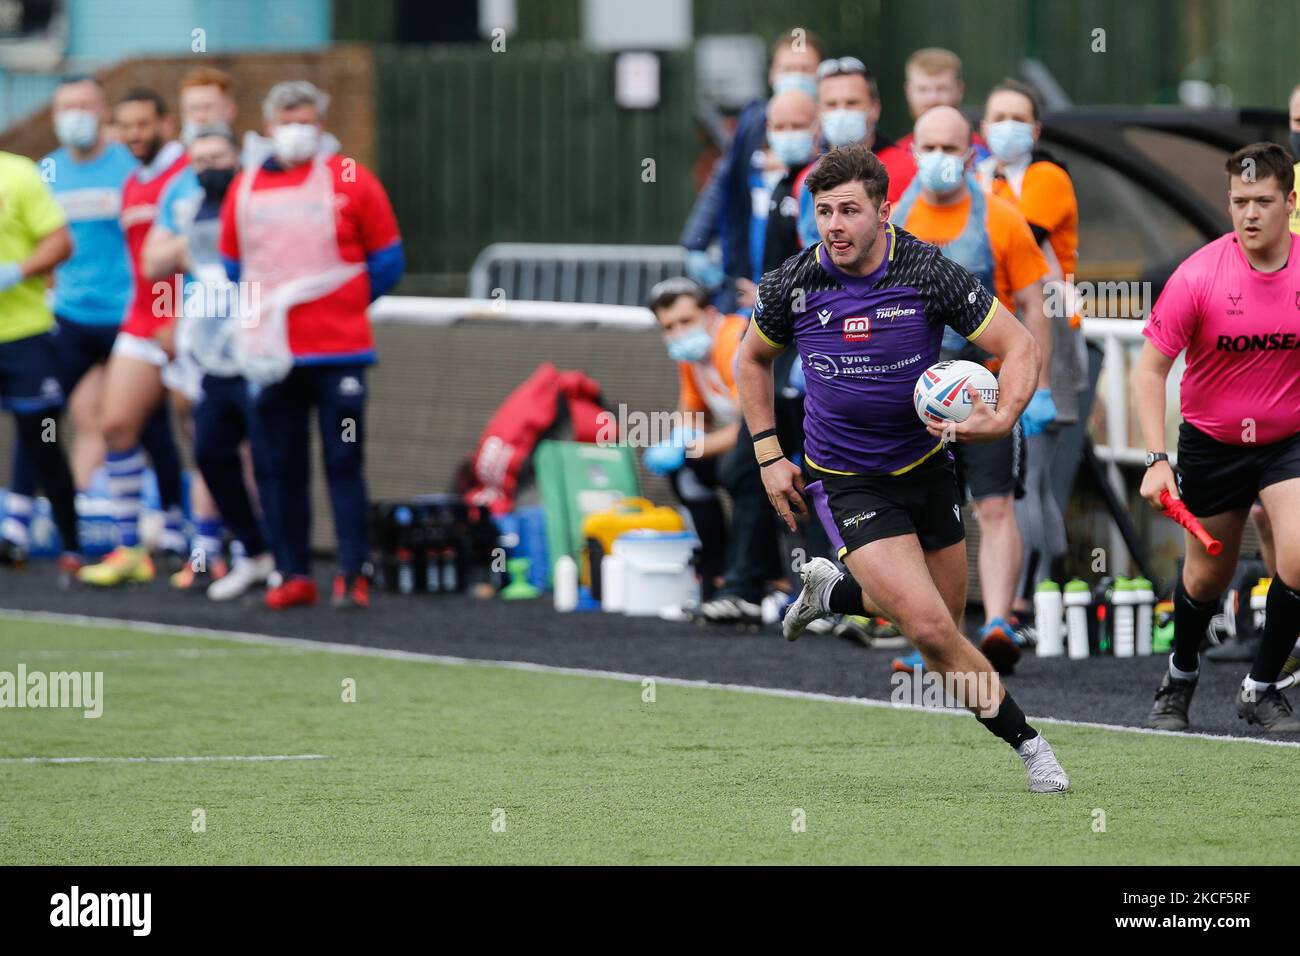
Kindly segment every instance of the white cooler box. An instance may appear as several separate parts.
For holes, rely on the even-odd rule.
[[[693,553],[699,545],[699,539],[692,532],[630,531],[614,539],[612,553],[624,561],[624,613],[629,616],[658,616],[662,608],[696,602],[699,598],[699,586],[692,561]]]

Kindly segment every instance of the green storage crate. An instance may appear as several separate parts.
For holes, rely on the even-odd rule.
[[[607,446],[576,442],[542,441],[533,456],[534,471],[544,510],[550,560],[553,564],[561,554],[567,554],[579,562],[583,544],[581,528],[584,518],[589,514],[611,508],[624,498],[640,494],[633,450],[625,446]],[[553,567],[546,569],[547,585],[551,583]]]

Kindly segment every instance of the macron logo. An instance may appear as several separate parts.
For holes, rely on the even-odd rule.
[[[823,309],[818,312],[818,318],[822,326],[825,327],[833,316],[831,310],[827,309]]]
[[[151,929],[151,893],[92,893],[81,895],[78,886],[72,885],[70,893],[57,893],[51,897],[52,910],[49,923],[55,927],[131,927],[135,936],[149,936]]]

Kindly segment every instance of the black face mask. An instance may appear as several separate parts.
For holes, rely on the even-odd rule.
[[[1292,155],[1300,159],[1300,132],[1292,131],[1290,134],[1290,144]]]
[[[229,169],[206,169],[196,174],[199,183],[209,200],[218,201],[224,196],[230,185],[236,172],[235,168]]]

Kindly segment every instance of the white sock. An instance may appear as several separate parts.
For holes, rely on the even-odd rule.
[[[1272,686],[1271,683],[1258,681],[1253,679],[1248,675],[1242,680],[1242,689],[1249,691],[1251,696],[1256,700],[1260,697]]]
[[[1171,653],[1169,664],[1169,672],[1172,677],[1181,680],[1194,680],[1198,678],[1199,674],[1199,669],[1187,672],[1179,670],[1173,663],[1173,657]]]

